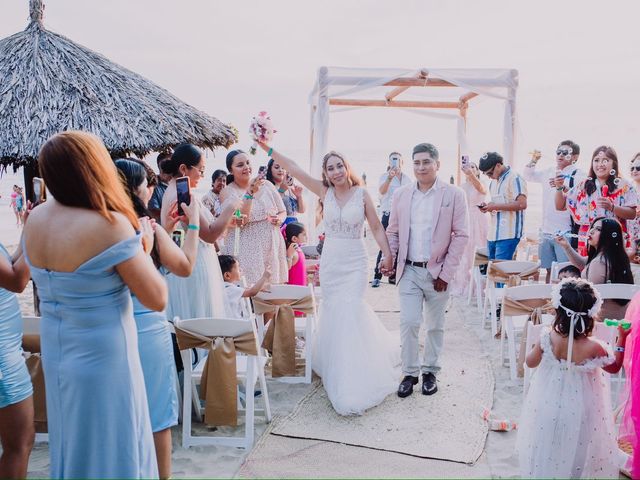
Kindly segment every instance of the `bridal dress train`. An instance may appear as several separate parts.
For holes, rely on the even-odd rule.
[[[313,356],[313,368],[322,379],[323,385],[336,412],[342,415],[361,415],[366,410],[379,404],[390,394],[396,390],[399,379],[399,335],[390,333],[382,324],[371,307],[363,300],[368,283],[368,261],[363,235],[365,217],[363,188],[356,188],[347,202],[341,207],[337,202],[333,188],[326,192],[324,207],[325,241],[320,263],[320,278],[322,286],[322,303]]]

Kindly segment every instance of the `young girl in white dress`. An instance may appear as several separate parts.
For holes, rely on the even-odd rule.
[[[556,310],[556,318],[551,328],[544,330],[539,340],[526,358],[527,366],[536,369],[523,407],[517,443],[522,478],[618,478],[617,449],[608,380],[602,368],[614,362],[614,356],[607,345],[591,337],[595,317],[603,302],[591,283],[581,279],[567,278],[557,285],[552,292],[552,302]]]

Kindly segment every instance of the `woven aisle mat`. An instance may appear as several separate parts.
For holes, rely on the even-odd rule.
[[[445,329],[445,344],[442,357],[443,369],[439,376],[439,389],[437,394],[429,397],[421,395],[418,391],[403,400],[392,394],[380,405],[357,417],[343,417],[336,414],[327,398],[323,388],[319,385],[303,398],[294,411],[290,415],[275,422],[270,435],[265,435],[256,449],[249,455],[247,464],[258,471],[258,476],[263,476],[257,465],[262,452],[280,448],[269,444],[275,442],[279,445],[284,443],[277,436],[331,442],[372,449],[374,455],[383,453],[375,450],[399,453],[419,457],[471,464],[477,461],[483,450],[488,429],[481,416],[484,407],[491,408],[493,401],[494,378],[488,359],[484,356],[478,339],[472,332],[464,328],[460,310],[454,304],[448,314]],[[325,462],[329,470],[334,471],[335,456],[325,456],[326,451],[319,460]],[[358,476],[376,474],[377,470],[367,468]],[[319,447],[317,442],[311,442],[315,450],[328,450],[330,446]],[[325,474],[321,468],[319,475]]]
[[[257,443],[237,474],[235,478],[491,478],[491,471],[485,455],[481,456],[477,463],[473,465],[414,457],[391,452],[380,451],[317,440],[309,440],[271,435],[264,435],[261,440]]]

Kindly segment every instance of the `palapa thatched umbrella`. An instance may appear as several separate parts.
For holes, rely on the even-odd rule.
[[[63,36],[46,30],[43,25],[43,0],[30,0],[30,23],[24,31],[0,40],[0,166],[26,167],[30,171],[34,167],[39,148],[51,135],[64,130],[83,130],[99,135],[113,155],[134,154],[140,156],[152,151],[161,151],[186,141],[208,149],[220,146],[228,146],[236,141],[236,129],[186,104],[167,91],[141,76],[74,42]]]

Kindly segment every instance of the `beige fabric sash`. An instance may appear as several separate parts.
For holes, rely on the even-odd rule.
[[[206,424],[217,426],[225,425],[237,426],[237,376],[236,351],[250,355],[257,355],[256,341],[252,331],[236,337],[208,337],[189,331],[181,329],[176,325],[175,329],[177,340],[180,350],[195,348],[206,348],[209,352],[202,374],[200,389],[200,397],[205,400],[205,411],[204,420]],[[185,383],[185,388],[191,388]]]
[[[475,253],[473,265],[475,266],[479,266],[488,264],[489,262],[488,256],[487,256],[476,251]]]
[[[23,350],[28,353],[25,360],[26,366],[32,381],[33,391],[34,417],[35,429],[37,433],[44,433],[48,432],[47,425],[46,394],[44,374],[40,352],[41,352],[40,334],[28,334],[23,336],[22,343]]]
[[[295,376],[296,372],[295,359],[295,321],[294,310],[307,314],[314,313],[314,302],[311,295],[300,299],[277,299],[267,300],[257,297],[253,297],[254,310],[256,314],[275,313],[275,317],[270,323],[261,346],[272,352],[272,377]]]
[[[543,314],[554,314],[555,310],[549,298],[530,299],[518,301],[505,296],[503,300],[502,315],[516,316],[521,315],[529,315],[529,318],[525,324],[520,344],[520,348],[517,363],[517,373],[519,377],[523,377],[524,373],[524,369],[523,365],[526,357],[527,333],[529,323],[533,323],[533,325],[537,325],[541,323]]]
[[[490,281],[501,283],[505,283],[509,286],[517,286],[521,284],[523,280],[526,280],[534,278],[538,275],[539,269],[537,265],[528,269],[518,273],[509,273],[501,269],[499,262],[490,261],[487,274],[489,282]]]

